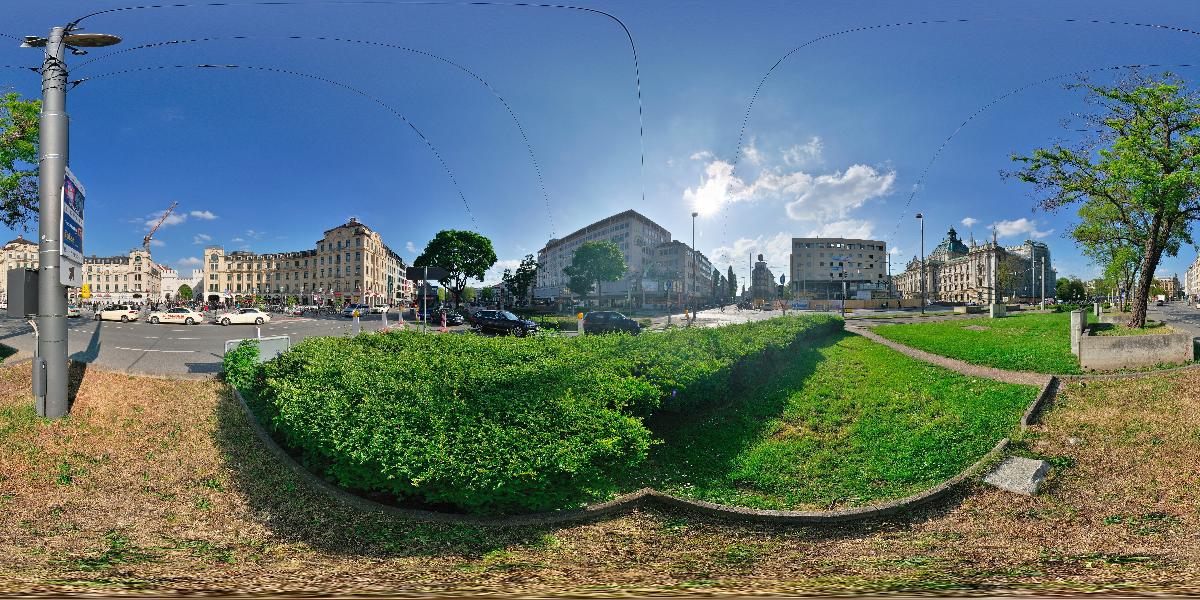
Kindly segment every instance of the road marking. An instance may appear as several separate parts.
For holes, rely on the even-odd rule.
[[[194,350],[165,350],[147,349],[143,349],[124,347],[113,346],[114,349],[127,350],[145,352],[177,353],[194,353]]]
[[[197,340],[201,338],[191,337],[179,337],[173,339],[180,340]]]
[[[172,332],[186,332],[189,330],[184,329],[182,330],[169,330]]]

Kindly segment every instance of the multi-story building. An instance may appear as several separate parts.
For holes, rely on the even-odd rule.
[[[751,273],[751,286],[750,290],[751,300],[768,302],[773,300],[776,296],[777,284],[773,273],[765,262],[762,254],[758,254],[758,262],[755,263]]]
[[[0,250],[0,259],[3,265],[3,275],[0,275],[0,301],[7,302],[7,272],[12,269],[38,269],[38,250],[37,243],[23,238],[20,234],[18,237],[6,243]]]
[[[568,278],[563,270],[571,263],[575,249],[585,242],[607,240],[617,244],[622,251],[629,271],[621,281],[602,284],[599,300],[631,299],[639,302],[643,293],[663,295],[664,291],[652,276],[654,265],[658,257],[657,248],[672,239],[670,232],[634,210],[628,210],[593,223],[563,237],[549,240],[538,253],[539,267],[533,294],[535,299],[558,299],[571,296],[567,289]]]
[[[104,257],[94,256],[84,256],[84,283],[88,284],[93,302],[118,302],[140,304],[157,301],[161,298],[162,288],[162,269],[154,263],[149,252],[139,248],[131,250],[128,255]],[[72,289],[72,293],[78,292]]]
[[[1163,294],[1169,299],[1174,299],[1178,298],[1182,295],[1183,290],[1177,274],[1169,277],[1156,277],[1156,282],[1163,291]]]
[[[205,300],[209,302],[233,302],[256,296],[279,302],[294,296],[299,302],[321,304],[363,303],[373,305],[406,303],[412,299],[412,285],[405,277],[405,264],[402,258],[384,243],[379,233],[352,218],[348,222],[326,231],[314,248],[296,251],[260,254],[247,251],[227,252],[219,246],[211,246],[205,249],[203,287]]]
[[[899,295],[905,299],[921,298],[921,272],[925,275],[925,294],[929,301],[989,304],[1007,300],[1035,301],[1041,298],[1044,283],[1045,297],[1054,298],[1056,276],[1046,244],[1028,240],[1022,245],[1005,247],[998,244],[994,235],[992,241],[978,245],[973,238],[968,245],[959,239],[955,230],[951,227],[946,238],[926,257],[925,268],[921,269],[921,261],[914,257],[908,264],[904,272],[893,277],[893,283]]]
[[[792,292],[799,297],[822,298],[842,298],[843,288],[847,297],[865,299],[890,297],[887,269],[887,254],[885,242],[876,240],[837,238],[793,238],[790,259],[790,284]]]
[[[192,298],[200,298],[203,294],[202,286],[204,281],[202,269],[194,269],[189,277],[181,277],[179,272],[169,266],[161,266],[162,273],[161,292],[160,300],[167,301],[178,299],[179,291],[183,285],[187,285],[192,292]]]
[[[1183,283],[1185,294],[1192,299],[1200,297],[1200,255],[1188,266]]]
[[[651,267],[647,270],[646,277],[651,283],[643,288],[656,288],[653,292],[647,290],[647,301],[652,300],[656,302],[664,300],[670,303],[687,304],[689,298],[702,299],[706,300],[712,296],[712,284],[713,266],[710,260],[702,253],[677,240],[661,243],[654,248],[654,257]]]

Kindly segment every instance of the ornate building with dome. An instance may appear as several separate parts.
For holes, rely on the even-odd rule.
[[[954,228],[950,228],[946,237],[926,256],[925,269],[921,269],[921,260],[916,257],[909,261],[904,272],[893,277],[894,286],[903,299],[921,298],[921,275],[924,270],[926,297],[932,302],[989,304],[1006,301],[1040,301],[1042,292],[1044,259],[1045,297],[1052,299],[1057,278],[1052,266],[1049,250],[1045,243],[1027,240],[1021,245],[1004,247],[998,244],[994,232],[992,241],[979,244],[972,238],[968,243],[961,240]]]

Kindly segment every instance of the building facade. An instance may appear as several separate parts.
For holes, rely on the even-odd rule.
[[[712,284],[713,266],[710,260],[702,253],[677,240],[660,243],[654,249],[653,265],[647,271],[643,288],[654,288],[653,291],[648,290],[647,301],[655,303],[664,302],[671,304],[686,305],[690,299],[708,300],[712,294]]]
[[[921,298],[921,274],[924,273],[926,298],[931,302],[968,303],[986,304],[1019,300],[1036,302],[1042,297],[1044,283],[1045,298],[1054,298],[1056,277],[1047,244],[1027,240],[1023,245],[1004,247],[995,240],[978,245],[973,238],[968,244],[960,240],[952,227],[946,237],[926,258],[924,270],[919,259],[914,257],[908,264],[904,272],[893,277],[893,284],[899,296],[906,299]]]
[[[751,286],[749,290],[750,297],[749,300],[757,302],[759,301],[768,302],[774,300],[777,294],[777,282],[773,273],[770,269],[762,254],[759,254],[751,272]]]
[[[1185,272],[1185,277],[1183,281],[1184,292],[1190,299],[1194,299],[1200,296],[1200,256],[1198,256],[1189,266]]]
[[[162,268],[154,263],[149,252],[139,248],[130,251],[128,255],[104,257],[94,256],[84,257],[84,283],[88,284],[92,301],[141,304],[160,301],[162,292]],[[78,294],[77,290],[72,289],[71,294]]]
[[[624,299],[640,301],[643,294],[662,297],[666,292],[653,277],[655,265],[659,258],[657,247],[673,239],[669,231],[634,210],[628,210],[596,222],[561,238],[550,239],[538,253],[539,266],[533,293],[535,299],[556,300],[569,297],[571,293],[566,289],[569,279],[563,271],[571,263],[575,249],[585,242],[606,240],[615,243],[622,251],[628,270],[627,275],[618,282],[605,282],[600,291],[600,301]]]
[[[838,238],[793,238],[789,269],[791,291],[796,297],[809,298],[843,298],[843,292],[846,297],[867,299],[891,297],[887,269],[887,252],[885,242],[877,240]]]
[[[4,275],[0,277],[0,301],[7,302],[7,272],[12,269],[36,269],[38,265],[38,247],[36,242],[24,239],[20,234],[18,237],[6,243],[0,250],[0,258],[3,262],[4,268]]]
[[[1183,287],[1177,275],[1173,275],[1169,277],[1156,277],[1156,282],[1168,299],[1175,299],[1180,297],[1183,293]]]
[[[193,269],[189,277],[181,277],[180,273],[171,267],[161,266],[162,275],[161,292],[160,300],[165,301],[179,300],[179,289],[186,284],[192,291],[192,297],[199,299],[204,294],[202,289],[204,278],[202,269]]]
[[[404,278],[406,265],[401,257],[384,243],[379,233],[353,218],[349,222],[325,231],[315,248],[296,251],[260,254],[247,251],[225,251],[221,246],[211,246],[205,249],[203,279],[204,300],[211,303],[237,302],[257,296],[272,301],[285,301],[291,297],[304,304],[334,305],[348,303],[361,303],[373,305],[396,305],[411,301],[413,291],[411,282]]]

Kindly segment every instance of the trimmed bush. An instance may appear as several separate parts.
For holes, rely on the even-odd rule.
[[[537,511],[578,505],[613,493],[617,476],[644,461],[652,441],[641,419],[657,409],[681,411],[728,398],[741,372],[788,350],[794,344],[841,329],[842,320],[825,315],[783,318],[716,329],[682,329],[654,335],[514,338],[461,335],[423,335],[409,330],[349,338],[309,338],[273,361],[247,367],[237,350],[226,357],[228,379],[252,398],[261,418],[314,469],[350,489],[380,493],[438,508],[451,507],[480,514]]]

